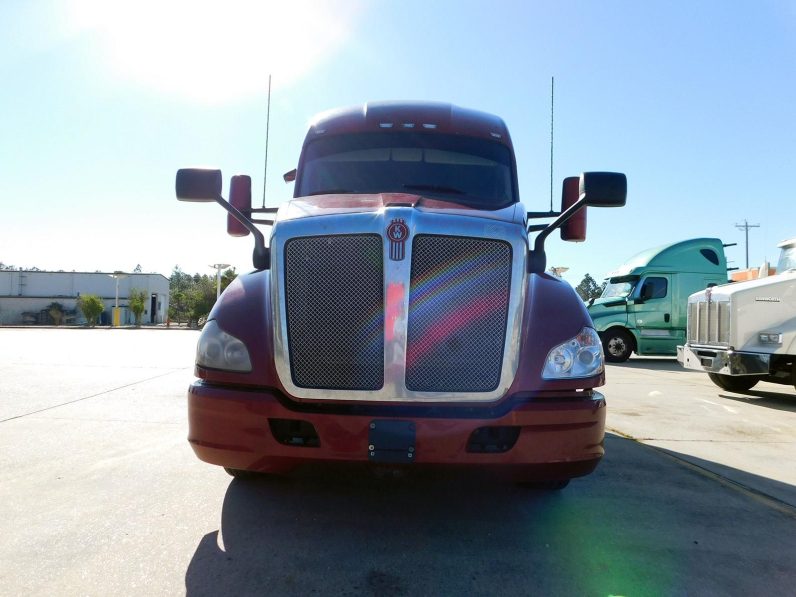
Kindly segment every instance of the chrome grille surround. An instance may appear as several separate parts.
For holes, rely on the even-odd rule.
[[[527,238],[522,221],[523,211],[519,204],[494,212],[481,212],[469,210],[438,211],[407,207],[388,207],[372,211],[309,217],[296,217],[278,221],[271,236],[272,274],[271,292],[274,312],[274,352],[276,369],[280,380],[286,391],[296,399],[320,401],[425,402],[493,402],[504,396],[514,379],[518,368],[520,334],[527,281],[526,268]],[[312,387],[297,384],[291,366],[291,337],[288,331],[288,302],[284,274],[290,245],[303,237],[329,237],[337,235],[348,237],[359,235],[379,235],[382,245],[384,314],[383,325],[383,383],[379,388],[355,389]],[[462,237],[472,242],[480,239],[510,248],[508,264],[503,271],[511,271],[507,281],[508,297],[505,301],[504,325],[500,331],[502,338],[501,357],[496,365],[493,360],[489,385],[440,388],[420,384],[407,387],[407,355],[414,238],[423,235]],[[411,232],[405,245],[406,253],[403,261],[390,260],[390,244],[385,234],[386,227],[396,218],[403,219]]]
[[[729,346],[730,330],[730,302],[726,300],[715,300],[707,301],[704,294],[688,304],[687,323],[687,340],[689,344],[713,346]]]

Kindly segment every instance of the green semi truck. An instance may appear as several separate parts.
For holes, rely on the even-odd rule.
[[[602,341],[606,360],[612,362],[625,362],[632,353],[655,356],[676,356],[678,344],[683,345],[686,337],[687,303],[689,295],[709,287],[727,283],[727,264],[722,241],[716,238],[697,238],[648,249],[634,256],[616,270],[608,274],[607,283],[601,296],[589,305],[588,310]]]

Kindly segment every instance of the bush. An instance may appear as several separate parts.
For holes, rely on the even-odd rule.
[[[141,321],[141,317],[145,309],[146,304],[147,294],[144,290],[131,289],[129,296],[129,307],[134,316],[136,326],[140,326]]]
[[[99,317],[104,310],[104,303],[97,295],[81,295],[77,301],[77,305],[85,318],[89,327],[93,327],[96,323]]]
[[[47,308],[48,313],[53,322],[55,326],[59,326],[63,320],[64,314],[64,308],[60,303],[56,302],[52,302]]]

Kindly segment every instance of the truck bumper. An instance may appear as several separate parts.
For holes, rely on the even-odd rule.
[[[677,359],[685,368],[719,374],[735,376],[746,375],[769,375],[770,354],[740,352],[729,349],[715,347],[686,345],[677,347]]]
[[[602,395],[594,391],[589,397],[573,391],[571,396],[537,398],[521,402],[503,414],[489,418],[463,414],[461,418],[445,415],[404,416],[384,409],[364,414],[360,408],[354,412],[303,412],[286,406],[274,392],[216,386],[197,380],[188,390],[189,441],[196,455],[203,461],[230,468],[266,472],[284,472],[299,465],[322,461],[353,462],[386,462],[419,465],[469,465],[504,469],[525,479],[563,479],[590,474],[605,452],[603,447],[606,404]],[[291,427],[295,429],[314,429],[316,439],[308,442],[277,432]],[[496,437],[494,442],[474,442],[474,438]],[[486,432],[479,430],[484,427],[495,428]]]

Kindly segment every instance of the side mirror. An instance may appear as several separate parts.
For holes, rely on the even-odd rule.
[[[584,197],[587,206],[602,207],[620,207],[625,205],[627,192],[627,180],[625,175],[621,173],[605,172],[587,172],[580,175],[579,194]]]
[[[295,181],[296,179],[297,173],[297,169],[293,169],[283,174],[283,178],[286,183]]]
[[[221,197],[222,183],[222,174],[220,170],[214,169],[190,168],[187,168],[178,170],[175,183],[177,199],[181,201],[200,202],[214,202]]]
[[[229,203],[243,214],[249,216],[251,212],[251,203],[252,199],[251,190],[251,177],[246,175],[236,175],[231,178],[230,182]],[[227,233],[231,236],[240,237],[247,236],[250,232],[239,220],[230,213],[227,214]]]
[[[587,210],[585,207],[577,212],[568,220],[563,224],[560,230],[560,236],[563,241],[582,242],[586,240]],[[579,198],[579,177],[569,177],[564,179],[562,189],[561,211],[562,213],[576,202]]]

